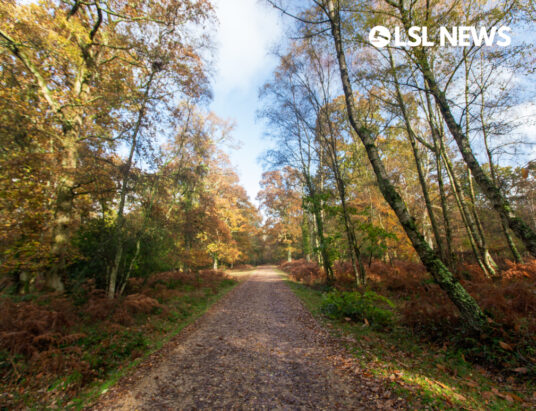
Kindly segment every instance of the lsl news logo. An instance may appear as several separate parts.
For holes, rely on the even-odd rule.
[[[440,27],[439,38],[440,47],[448,44],[452,46],[481,46],[485,43],[486,47],[495,45],[503,47],[511,44],[511,38],[507,33],[512,30],[506,26],[494,27],[489,30],[484,27],[477,28],[473,26],[457,26],[449,29],[445,27]],[[376,47],[381,48],[391,45],[395,47],[414,47],[419,46],[430,47],[435,46],[434,42],[429,40],[428,35],[428,28],[415,26],[409,28],[407,32],[407,38],[403,38],[400,27],[394,27],[393,34],[386,26],[374,26],[369,33],[369,42]]]

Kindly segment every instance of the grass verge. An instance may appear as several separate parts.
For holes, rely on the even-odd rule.
[[[105,380],[91,386],[81,394],[71,400],[63,406],[59,404],[60,408],[73,409],[81,409],[95,402],[99,396],[105,393],[132,369],[138,365],[148,357],[160,349],[174,337],[178,335],[183,329],[197,320],[215,303],[223,297],[237,285],[238,281],[227,282],[218,290],[216,295],[210,295],[206,298],[196,301],[196,303],[191,305],[191,310],[187,313],[182,312],[182,318],[176,321],[163,321],[159,322],[158,327],[162,331],[157,335],[151,335],[147,337],[148,341],[147,348],[143,355],[132,361],[120,366],[116,369],[110,372]],[[164,337],[160,336],[163,331]]]
[[[291,281],[284,272],[280,272],[286,282],[308,310],[358,359],[364,372],[390,382],[392,390],[407,400],[411,409],[458,409],[481,410],[511,410],[534,409],[536,397],[536,388],[534,382],[520,382],[511,377],[505,377],[493,374],[483,368],[466,361],[461,350],[454,351],[446,346],[435,346],[414,336],[409,329],[396,324],[388,329],[375,329],[362,323],[356,323],[347,319],[335,320],[325,317],[320,310],[324,294],[321,290],[302,284]]]

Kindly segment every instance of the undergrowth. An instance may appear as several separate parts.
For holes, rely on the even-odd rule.
[[[464,265],[458,271],[460,281],[486,312],[490,323],[488,329],[479,335],[468,333],[454,306],[438,286],[431,281],[423,266],[416,263],[396,261],[390,264],[375,261],[367,268],[368,282],[366,289],[355,291],[351,266],[347,263],[335,263],[336,291],[322,293],[323,271],[314,263],[300,260],[280,265],[293,282],[305,285],[300,296],[310,298],[314,292],[319,296],[307,307],[333,322],[378,341],[387,341],[403,352],[408,347],[400,343],[409,341],[421,350],[436,350],[440,356],[454,358],[478,375],[485,374],[489,376],[489,387],[494,387],[496,392],[481,388],[488,398],[481,399],[492,405],[502,397],[506,404],[519,404],[525,401],[536,401],[532,391],[536,378],[536,259],[524,264],[505,263],[499,279],[492,280],[485,278],[476,266]],[[359,303],[363,295],[375,295],[382,296],[394,304],[394,309],[383,301],[378,304],[379,299],[363,309]],[[386,326],[376,326],[373,319],[376,310],[391,312],[391,323]],[[511,387],[510,393],[504,394],[499,384]]]
[[[373,377],[385,383],[393,392],[406,399],[410,409],[458,409],[481,410],[530,409],[536,405],[536,388],[533,382],[495,373],[483,367],[467,361],[462,351],[450,345],[438,345],[418,337],[408,327],[395,323],[390,328],[374,327],[363,322],[349,321],[345,318],[332,318],[323,314],[324,292],[314,287],[288,280],[287,282],[295,293],[303,302],[306,308],[313,313],[348,350],[359,361],[361,372],[368,377]]]
[[[129,280],[126,296],[111,300],[89,280],[69,295],[42,294],[19,296],[3,296],[0,301],[0,366],[0,409],[22,408],[63,408],[69,405],[83,405],[83,400],[70,401],[93,387],[106,384],[110,377],[150,351],[158,347],[166,336],[180,328],[236,283],[221,272],[206,270],[199,273],[165,272],[153,275],[147,279],[133,278]]]
[[[390,300],[372,291],[356,292],[343,292],[336,290],[324,294],[322,303],[320,307],[322,313],[332,319],[342,319],[362,322],[371,325],[375,328],[386,328],[392,325],[393,321],[393,312],[390,310],[395,307]]]

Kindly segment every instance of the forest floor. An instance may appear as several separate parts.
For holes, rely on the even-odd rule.
[[[203,317],[139,366],[134,372],[104,394],[95,406],[94,410],[125,409],[293,409],[394,409],[405,408],[406,404],[391,388],[390,379],[362,372],[358,360],[340,344],[318,323],[285,282],[278,271],[269,267],[263,267],[251,272],[249,278],[218,303]]]
[[[93,281],[87,281],[63,294],[53,294],[36,290],[30,294],[2,294],[0,301],[0,410],[31,409],[81,409],[91,404],[104,392],[124,376],[158,353],[193,323],[248,275],[246,271],[236,272],[231,276],[219,271],[203,270],[198,273],[172,271],[155,273],[148,278],[131,278],[124,295],[112,300],[107,298],[103,290],[95,288]]]
[[[479,363],[469,361],[465,356],[472,349],[457,347],[447,340],[443,342],[433,342],[396,321],[391,326],[383,328],[367,322],[354,321],[349,318],[333,318],[326,316],[323,312],[326,300],[326,294],[321,286],[304,284],[296,281],[284,272],[283,278],[317,320],[328,330],[333,338],[359,360],[358,370],[365,376],[373,376],[389,380],[391,389],[406,401],[405,408],[413,410],[513,410],[536,409],[536,381],[527,374],[528,368],[517,368],[512,372],[507,369],[502,370],[486,367]],[[497,355],[496,351],[489,351],[490,355]],[[490,349],[483,345],[482,350]],[[396,301],[397,306],[402,302]]]

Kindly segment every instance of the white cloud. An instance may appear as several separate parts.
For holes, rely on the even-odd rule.
[[[266,68],[270,60],[268,54],[270,46],[281,36],[282,30],[279,17],[273,8],[269,7],[261,0],[216,0],[215,4],[219,25],[215,38],[218,48],[217,69],[214,87],[216,92],[224,94],[237,89],[244,89],[250,87],[255,77]]]

